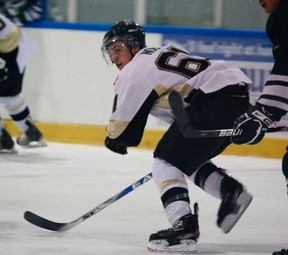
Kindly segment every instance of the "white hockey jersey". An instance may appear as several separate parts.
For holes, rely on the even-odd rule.
[[[115,97],[112,116],[107,127],[107,135],[112,139],[116,139],[120,137],[130,146],[138,145],[141,140],[149,113],[154,116],[170,123],[173,121],[173,115],[168,102],[168,94],[173,90],[178,90],[184,98],[194,89],[201,90],[206,94],[215,92],[229,85],[243,84],[251,84],[252,82],[239,68],[227,62],[220,60],[211,60],[201,57],[192,55],[180,46],[175,44],[169,44],[160,48],[145,48],[138,52],[134,57],[120,72],[114,84]]]
[[[17,56],[17,62],[19,69],[20,73],[22,73],[29,60],[31,55],[35,52],[36,52],[36,47],[17,26],[2,14],[0,14],[0,53],[4,53],[4,54],[12,52],[12,51],[18,47],[19,47],[18,53]],[[1,63],[3,62],[0,58]]]

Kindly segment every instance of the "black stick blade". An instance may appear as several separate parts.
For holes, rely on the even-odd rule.
[[[42,228],[53,231],[62,232],[66,231],[73,227],[75,225],[72,223],[59,223],[51,221],[40,216],[29,211],[24,212],[24,216],[25,220],[26,220],[32,224],[33,224],[41,228]]]

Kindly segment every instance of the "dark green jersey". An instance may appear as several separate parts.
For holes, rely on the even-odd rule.
[[[276,118],[280,118],[283,115],[288,112],[288,0],[283,0],[279,6],[269,17],[267,21],[266,28],[267,34],[273,45],[273,50],[274,64],[271,73],[266,82],[263,92],[258,101],[258,103],[264,105],[273,112],[276,116]]]

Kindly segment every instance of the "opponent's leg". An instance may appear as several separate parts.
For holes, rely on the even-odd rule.
[[[188,189],[184,174],[180,170],[163,160],[156,158],[154,162],[152,174],[155,182],[160,191],[162,203],[167,217],[173,228],[162,230],[152,234],[149,239],[148,250],[160,252],[175,252],[188,253],[197,251],[196,243],[197,243],[199,236],[198,211],[198,206],[195,202],[194,209],[194,214],[191,212],[189,195],[188,194]]]

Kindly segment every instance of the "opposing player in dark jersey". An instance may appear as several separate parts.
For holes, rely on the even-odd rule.
[[[35,49],[33,44],[17,26],[0,13],[0,102],[6,109],[11,117],[23,134],[17,138],[17,143],[24,147],[29,147],[34,146],[41,147],[46,146],[46,144],[42,137],[41,133],[32,121],[29,108],[25,101],[22,91],[22,87],[26,64],[27,64],[29,57]],[[8,131],[4,128],[0,118],[0,152],[15,152],[14,143]]]
[[[274,60],[274,64],[270,75],[265,84],[264,89],[255,106],[252,106],[247,112],[236,119],[234,126],[235,127],[243,130],[242,135],[232,138],[232,141],[236,144],[255,144],[261,141],[265,135],[267,128],[272,124],[280,120],[288,111],[288,15],[288,0],[259,0],[259,3],[265,12],[265,13],[270,14],[266,24],[266,32],[272,44],[272,49]],[[288,189],[288,153],[287,151],[282,160],[282,166],[283,174],[285,175]],[[283,251],[272,253],[275,254],[288,254],[288,250],[281,250]]]
[[[232,138],[232,141],[237,144],[256,144],[262,140],[269,126],[278,121],[287,113],[288,109],[288,15],[288,0],[259,0],[260,4],[266,13],[270,14],[266,26],[266,32],[273,45],[274,64],[270,75],[265,84],[264,89],[255,106],[250,107],[247,112],[239,117],[235,122],[235,127],[243,130],[242,135]]]
[[[272,49],[274,60],[274,64],[270,75],[265,84],[264,89],[255,106],[252,106],[247,112],[236,119],[234,127],[243,130],[242,135],[232,138],[232,142],[236,144],[255,144],[261,141],[265,135],[267,128],[274,123],[281,120],[281,118],[288,112],[288,15],[288,0],[259,0],[259,3],[263,9],[268,14],[270,14],[266,24],[266,32],[272,44]],[[288,171],[287,152],[283,159],[283,174],[285,175],[288,189]]]
[[[154,181],[159,189],[163,206],[168,220],[171,224],[172,228],[154,233],[150,236],[148,249],[152,251],[179,252],[189,252],[197,250],[196,244],[199,237],[198,210],[197,202],[192,211],[190,207],[190,200],[186,179],[191,181],[208,193],[221,201],[218,213],[217,224],[226,234],[230,231],[247,208],[252,200],[251,196],[240,182],[230,176],[226,170],[216,166],[211,159],[221,153],[231,142],[229,138],[208,138],[188,139],[183,136],[176,123],[168,101],[168,96],[171,91],[178,91],[185,102],[185,106],[192,125],[197,129],[213,129],[232,128],[234,119],[249,108],[248,84],[252,82],[240,69],[229,63],[220,60],[216,61],[192,55],[185,49],[175,44],[170,44],[157,48],[146,48],[145,35],[142,27],[132,21],[124,20],[113,26],[104,36],[102,49],[103,55],[108,64],[115,64],[120,71],[114,83],[115,96],[112,115],[107,126],[107,136],[105,142],[106,147],[112,151],[123,155],[127,153],[127,147],[138,145],[141,141],[147,120],[149,114],[167,122],[170,126],[158,144],[154,152],[154,162],[152,170]]]

